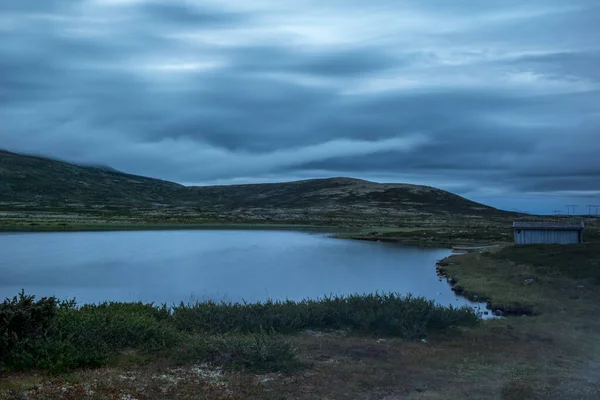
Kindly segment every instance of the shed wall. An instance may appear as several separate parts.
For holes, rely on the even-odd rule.
[[[583,233],[575,230],[571,231],[567,230],[539,230],[519,229],[515,229],[515,243],[519,245],[536,244],[576,244],[581,242]]]

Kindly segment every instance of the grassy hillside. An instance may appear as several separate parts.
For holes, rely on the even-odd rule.
[[[402,184],[384,184],[349,178],[329,178],[280,183],[221,186],[193,187],[189,189],[197,194],[200,201],[207,200],[225,207],[261,208],[277,208],[300,211],[304,210],[324,212],[347,212],[367,214],[389,213],[398,215],[431,214],[451,214],[472,215],[499,214],[498,210],[466,199],[442,190],[426,186]]]
[[[75,165],[55,160],[0,151],[0,204],[5,206],[16,205],[24,205],[32,207],[60,207],[69,206],[77,208],[98,205],[152,206],[154,204],[170,203],[185,195],[187,191],[185,187],[174,183],[127,174],[101,167],[92,167]]]
[[[72,211],[107,210],[123,213],[141,213],[145,220],[180,223],[209,221],[268,222],[338,224],[349,221],[378,226],[416,216],[503,216],[509,214],[432,187],[402,184],[383,184],[348,178],[317,179],[282,183],[195,187],[186,187],[175,183],[127,174],[105,167],[83,166],[45,158],[0,151],[0,211],[20,210],[39,211],[68,210]]]

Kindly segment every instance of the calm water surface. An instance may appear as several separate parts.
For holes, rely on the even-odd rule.
[[[268,298],[298,300],[332,294],[370,293],[375,291],[409,293],[433,299],[442,304],[472,304],[454,295],[446,282],[440,282],[435,271],[435,261],[450,254],[449,250],[424,249],[397,245],[332,239],[323,234],[283,231],[196,230],[192,231],[163,231],[0,234],[0,298],[11,297],[24,288],[27,293],[39,296],[56,296],[60,298],[76,298],[79,303],[110,301],[140,301],[172,304],[200,300],[263,301]]]

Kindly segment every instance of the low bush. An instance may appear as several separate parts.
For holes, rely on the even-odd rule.
[[[38,301],[32,296],[25,295],[23,290],[19,295],[5,301],[0,304],[0,367],[5,364],[12,362],[16,354],[27,353],[32,346],[38,341],[46,337],[57,314],[57,307],[55,298],[43,298]]]
[[[243,335],[230,334],[214,336],[202,336],[193,338],[177,353],[176,358],[179,362],[208,362],[234,369],[247,369],[257,373],[262,373],[295,369],[302,365],[297,359],[295,350],[289,342],[274,334],[259,333],[255,334]]]
[[[291,368],[295,363],[295,352],[289,343],[282,340],[277,334],[293,333],[304,329],[337,330],[343,329],[361,333],[394,336],[409,339],[421,338],[430,332],[455,326],[476,324],[480,320],[472,309],[444,307],[422,298],[404,297],[394,294],[357,295],[344,297],[328,297],[318,300],[293,301],[247,304],[206,302],[169,308],[140,303],[107,303],[79,306],[73,301],[58,301],[54,298],[42,298],[38,300],[23,293],[0,304],[0,371],[7,369],[16,370],[37,369],[60,371],[81,367],[94,367],[104,365],[112,358],[128,350],[150,355],[176,355],[181,358],[213,362],[237,368],[245,368],[257,371],[270,371]]]
[[[42,298],[36,302],[34,297],[21,293],[19,296],[0,304],[0,368],[9,368],[18,370],[31,369],[41,369],[58,371],[87,366],[99,366],[105,364],[110,356],[129,348],[149,352],[173,347],[180,343],[183,336],[171,323],[168,309],[155,307],[138,303],[106,303],[98,305],[88,305],[78,308],[73,300],[60,302],[53,298]]]
[[[316,300],[305,300],[300,302],[286,301],[273,301],[251,304],[206,302],[189,305],[182,304],[173,308],[175,324],[180,329],[188,332],[218,334],[231,332],[248,333],[260,332],[265,330],[281,333],[291,333],[310,328],[315,329],[334,330],[347,329],[357,332],[394,336],[409,339],[419,338],[434,330],[440,330],[457,325],[475,325],[479,319],[475,312],[470,308],[444,307],[426,299],[408,296],[404,297],[396,294],[368,294],[368,295],[334,296]]]

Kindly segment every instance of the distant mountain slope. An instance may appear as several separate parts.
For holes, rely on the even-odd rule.
[[[442,190],[426,186],[402,184],[377,183],[348,178],[317,179],[282,183],[220,186],[188,187],[161,180],[127,174],[103,167],[80,166],[45,158],[0,151],[0,209],[12,206],[51,209],[55,207],[85,208],[160,209],[167,213],[183,215],[203,213],[212,220],[224,219],[298,221],[357,219],[367,221],[387,220],[409,215],[470,215],[477,216],[509,214]]]
[[[0,150],[0,202],[30,203],[45,206],[75,204],[89,205],[104,204],[143,206],[154,203],[172,202],[188,191],[185,187],[174,183],[127,174],[105,168],[81,166],[41,157],[17,154]]]
[[[446,214],[479,215],[503,213],[502,211],[471,201],[457,195],[432,187],[406,184],[378,183],[350,178],[328,178],[279,183],[220,186],[190,187],[190,190],[197,194],[199,201],[206,199],[227,208],[243,208],[280,209],[300,211],[360,213],[364,215],[382,213],[397,215],[408,214]]]

